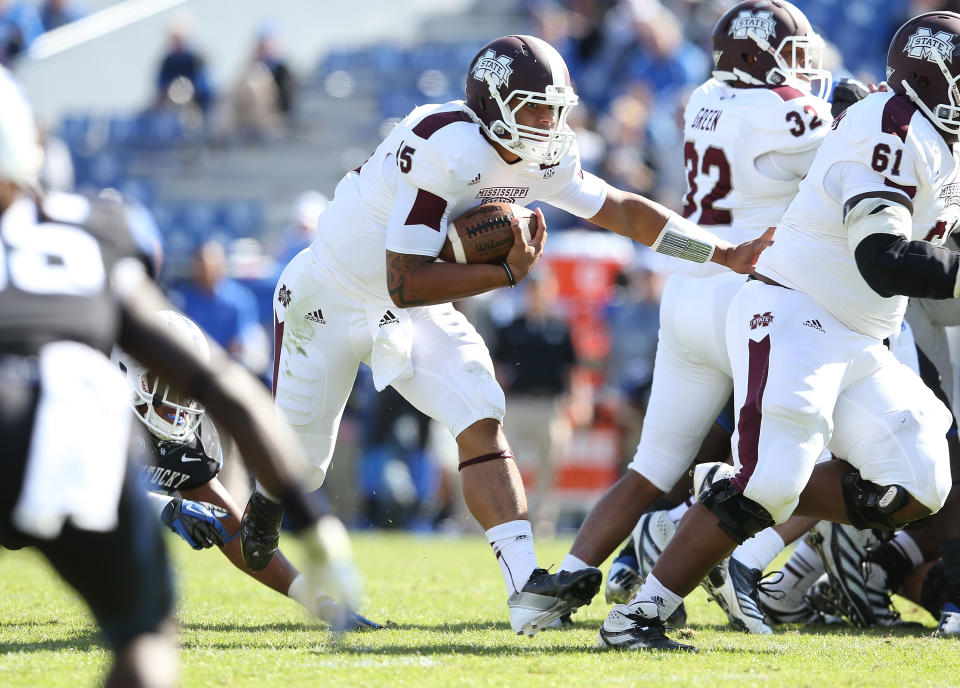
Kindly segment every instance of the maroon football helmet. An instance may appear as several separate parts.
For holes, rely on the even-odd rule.
[[[908,21],[895,34],[890,44],[887,59],[887,83],[894,92],[907,95],[935,126],[954,137],[960,134],[960,90],[957,85],[960,78],[960,15],[952,12],[943,11],[923,14]]]
[[[715,69],[712,74],[716,79],[744,87],[788,84],[809,92],[814,82],[818,85],[814,95],[823,98],[828,94],[831,86],[831,75],[823,66],[824,41],[813,30],[805,15],[787,0],[746,0],[737,4],[722,16],[716,25],[712,36]]]
[[[571,108],[579,102],[571,85],[568,70],[560,54],[546,42],[536,37],[524,35],[510,35],[495,40],[483,47],[471,62],[466,79],[466,104],[474,112],[483,131],[491,138],[523,158],[545,165],[556,164],[572,145],[575,135],[565,124]],[[556,108],[556,116],[552,130],[517,124],[515,115],[521,108],[530,103]]]

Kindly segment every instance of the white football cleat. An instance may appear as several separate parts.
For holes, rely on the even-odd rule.
[[[743,632],[766,635],[772,634],[772,630],[764,621],[764,615],[760,608],[758,587],[763,573],[758,569],[749,568],[730,556],[714,568],[701,584],[712,599],[718,603],[725,613],[732,627]]]
[[[594,566],[572,572],[562,570],[552,575],[544,569],[535,569],[522,589],[508,598],[511,626],[514,632],[532,637],[561,617],[572,613],[582,606],[588,605],[599,590],[603,574]]]
[[[722,462],[709,462],[696,465],[690,473],[693,479],[693,491],[694,500],[698,500],[699,495],[703,490],[708,488],[716,481],[726,478],[733,478],[736,474],[736,470],[733,465]]]
[[[937,629],[935,635],[943,637],[960,637],[960,611],[942,609]]]
[[[867,549],[877,542],[871,530],[859,530],[852,526],[821,521],[812,529],[810,540],[821,559],[832,587],[838,593],[840,606],[844,616],[853,624],[860,627],[866,627],[878,623],[869,589],[864,565]]]
[[[626,603],[631,599],[642,583],[642,579],[635,568],[622,561],[616,560],[611,564],[605,586],[605,598],[607,603]],[[633,545],[632,541],[628,544]]]
[[[598,647],[605,649],[643,649],[681,651],[697,651],[694,647],[675,642],[666,636],[664,622],[659,618],[656,603],[640,601],[627,605],[617,605],[610,612],[599,630]]]

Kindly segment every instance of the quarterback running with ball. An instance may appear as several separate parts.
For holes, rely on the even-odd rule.
[[[602,576],[596,568],[550,574],[538,567],[522,482],[501,425],[506,405],[486,346],[471,324],[451,306],[452,301],[518,283],[541,257],[546,233],[542,213],[529,243],[515,224],[513,246],[503,265],[438,263],[450,220],[485,202],[548,203],[674,257],[696,262],[711,261],[746,274],[770,240],[769,234],[735,247],[644,197],[614,188],[581,168],[574,134],[565,121],[578,100],[562,58],[553,47],[536,37],[511,35],[493,41],[482,48],[467,68],[465,100],[418,107],[399,123],[366,162],[343,178],[319,222],[318,239],[289,263],[278,282],[274,300],[276,345],[274,385],[276,404],[305,444],[312,466],[306,489],[320,487],[329,466],[340,420],[360,362],[370,366],[377,389],[391,385],[422,412],[440,422],[457,439],[464,496],[470,510],[485,531],[506,583],[512,630],[531,635],[598,591]],[[244,556],[251,568],[267,566],[277,548],[282,507],[259,484],[248,504],[241,532]]]

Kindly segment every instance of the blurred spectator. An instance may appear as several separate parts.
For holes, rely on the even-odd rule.
[[[81,3],[76,0],[45,0],[41,8],[40,14],[44,31],[50,31],[77,20],[85,16],[88,13]]]
[[[269,343],[262,327],[258,322],[255,296],[247,287],[227,277],[227,261],[223,247],[219,242],[209,241],[201,246],[194,255],[192,263],[192,281],[171,291],[169,296],[173,304],[196,323],[234,358],[246,366],[250,361],[264,365],[269,357],[265,350]],[[221,482],[235,498],[243,499],[250,491],[249,475],[236,451],[236,445],[232,438],[220,432],[224,456],[224,466],[220,476]],[[264,369],[250,368],[255,375],[262,375]]]
[[[606,392],[612,400],[621,430],[624,466],[632,456],[638,442],[643,417],[651,386],[659,329],[659,306],[663,277],[643,264],[639,263],[618,275],[615,295],[607,309],[606,316],[610,342],[606,373]]]
[[[255,297],[249,289],[227,277],[227,262],[223,246],[217,242],[211,241],[202,245],[194,255],[192,265],[192,281],[172,291],[170,295],[172,301],[181,311],[193,320],[228,352],[233,358],[242,361],[250,355],[244,350],[251,342],[260,338]]]
[[[432,530],[435,522],[447,515],[438,511],[434,506],[440,475],[440,470],[427,451],[431,419],[416,409],[390,386],[374,397],[368,432],[358,468],[358,490],[364,502],[363,524],[381,528],[408,528],[418,530]]]
[[[540,535],[553,534],[560,511],[554,484],[556,463],[567,454],[572,432],[570,415],[571,403],[582,398],[582,390],[574,390],[574,370],[578,360],[571,341],[570,327],[559,311],[557,279],[548,265],[542,263],[524,280],[524,309],[514,320],[496,332],[496,344],[492,352],[498,375],[507,397],[507,411],[504,421],[504,430],[510,438],[516,461],[523,474],[535,473],[529,513],[531,522]]]
[[[285,59],[283,39],[277,26],[273,23],[268,23],[261,28],[257,38],[254,60],[261,63],[268,68],[276,85],[276,100],[277,110],[285,117],[290,115],[294,106],[296,91],[296,84],[294,76]]]
[[[320,215],[329,203],[329,199],[322,193],[313,190],[309,190],[301,193],[294,201],[291,207],[288,223],[282,232],[279,244],[275,250],[274,254],[279,264],[284,266],[296,255],[311,244],[317,232]]]
[[[251,61],[232,88],[219,105],[217,128],[218,135],[236,135],[248,139],[270,138],[281,131],[293,106],[295,87],[293,75],[283,58],[279,34],[272,24],[262,29],[258,35]]]
[[[43,32],[43,25],[39,14],[35,6],[26,0],[0,0],[0,63],[7,64],[27,50],[32,42]]]
[[[70,150],[66,143],[47,127],[39,127],[41,140],[44,151],[44,157],[43,166],[40,173],[40,181],[43,188],[52,191],[73,191],[75,183],[75,173]]]
[[[204,59],[191,44],[192,20],[187,14],[178,14],[171,22],[168,30],[169,46],[161,62],[157,78],[156,107],[168,106],[187,107],[193,104],[205,112],[213,100],[213,91],[207,73]]]

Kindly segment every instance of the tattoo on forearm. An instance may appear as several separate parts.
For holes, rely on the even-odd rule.
[[[427,300],[407,281],[409,274],[419,266],[433,261],[433,257],[398,253],[387,251],[387,284],[389,293],[394,302],[403,307],[408,307],[426,304]]]

